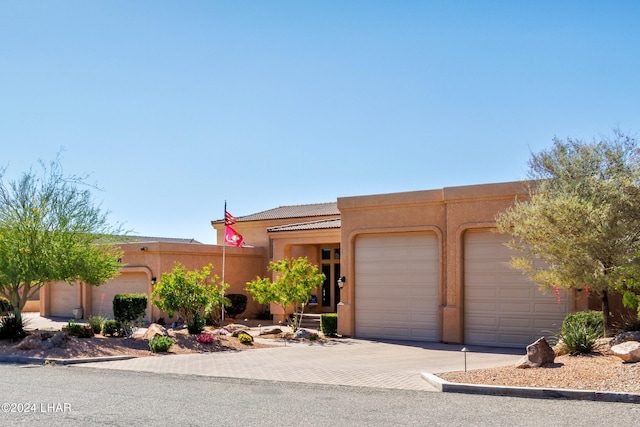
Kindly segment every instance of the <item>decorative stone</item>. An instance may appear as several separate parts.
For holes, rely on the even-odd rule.
[[[640,331],[631,331],[627,332],[624,332],[616,336],[610,340],[609,345],[612,347],[616,345],[621,344],[628,341],[636,341],[640,342]]]
[[[230,324],[224,327],[224,328],[233,334],[233,336],[237,336],[238,333],[249,329],[247,326],[239,324]]]
[[[536,368],[548,363],[553,363],[555,359],[555,354],[553,350],[549,345],[544,337],[542,337],[527,347],[527,355],[523,357],[520,361],[515,364],[516,368]]]
[[[308,339],[310,335],[310,332],[304,329],[299,329],[293,334],[293,338],[296,339]]]
[[[143,336],[143,339],[151,341],[149,340],[153,339],[156,335],[166,336],[169,336],[167,329],[159,324],[153,323],[148,326],[148,327],[146,331]]]
[[[281,329],[277,327],[272,327],[274,328],[264,328],[261,330],[261,334],[264,335],[277,335],[282,333],[283,332],[282,329]]]
[[[620,344],[612,346],[611,350],[615,355],[621,359],[626,363],[634,363],[640,361],[640,342],[634,341],[627,341]]]
[[[231,330],[231,333],[233,337],[237,337],[241,334],[244,333],[250,336],[249,329],[250,328],[244,327],[240,328],[234,328],[232,332]]]

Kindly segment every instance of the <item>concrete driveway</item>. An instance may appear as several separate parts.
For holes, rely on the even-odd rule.
[[[312,342],[287,342],[257,339],[258,341],[278,345],[273,348],[228,352],[179,355],[156,355],[128,360],[87,363],[73,366],[134,371],[251,379],[384,388],[435,391],[434,387],[420,377],[423,372],[433,373],[464,370],[465,356],[461,351],[463,345],[450,345],[439,343],[373,341],[347,338],[320,343]],[[470,350],[466,354],[468,370],[514,364],[526,353],[526,349],[506,349],[472,346],[465,346]],[[35,313],[25,313],[29,329],[58,329],[67,324],[68,318],[44,318]]]
[[[385,342],[351,339],[342,339],[324,343],[290,342],[285,346],[280,342],[279,347],[244,351],[180,355],[165,355],[145,357],[127,360],[83,364],[76,367],[83,367],[163,373],[310,383],[384,388],[435,391],[433,387],[420,377],[422,372],[437,373],[464,369],[464,354],[460,351],[462,346],[436,343]],[[522,350],[495,349],[467,346],[467,370],[513,364],[526,353]]]

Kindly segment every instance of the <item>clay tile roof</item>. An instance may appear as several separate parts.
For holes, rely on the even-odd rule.
[[[237,222],[253,221],[277,219],[300,218],[319,216],[337,216],[341,214],[337,207],[337,202],[331,202],[329,203],[324,203],[300,205],[283,206],[249,215],[237,217]],[[212,222],[219,223],[223,222],[223,218]]]
[[[341,219],[331,219],[286,225],[268,228],[267,231],[269,232],[292,231],[311,230],[322,229],[333,229],[341,227]]]

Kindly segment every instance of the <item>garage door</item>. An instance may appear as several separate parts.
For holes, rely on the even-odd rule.
[[[148,276],[144,273],[123,273],[113,280],[106,283],[100,286],[93,287],[91,291],[92,301],[92,314],[113,318],[113,300],[115,295],[129,293],[143,293],[148,295]]]
[[[555,334],[569,310],[569,297],[564,291],[560,291],[559,301],[553,289],[541,291],[518,270],[513,269],[510,265],[510,260],[514,252],[505,246],[508,236],[494,233],[489,230],[473,230],[465,233],[464,286],[465,343],[470,344],[506,347],[519,347],[526,346],[542,336],[549,336]]]
[[[53,316],[59,316],[73,318],[73,309],[79,306],[78,295],[78,287],[81,285],[75,284],[72,285],[66,282],[56,282],[50,284],[50,314]]]
[[[363,338],[426,341],[438,341],[438,248],[437,239],[434,233],[398,233],[396,234],[365,235],[355,238],[355,328],[356,336]]]

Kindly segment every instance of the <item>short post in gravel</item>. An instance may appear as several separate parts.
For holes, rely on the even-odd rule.
[[[467,352],[469,352],[469,350],[465,347],[464,346],[461,350],[464,354],[464,371],[466,374],[467,370]]]

